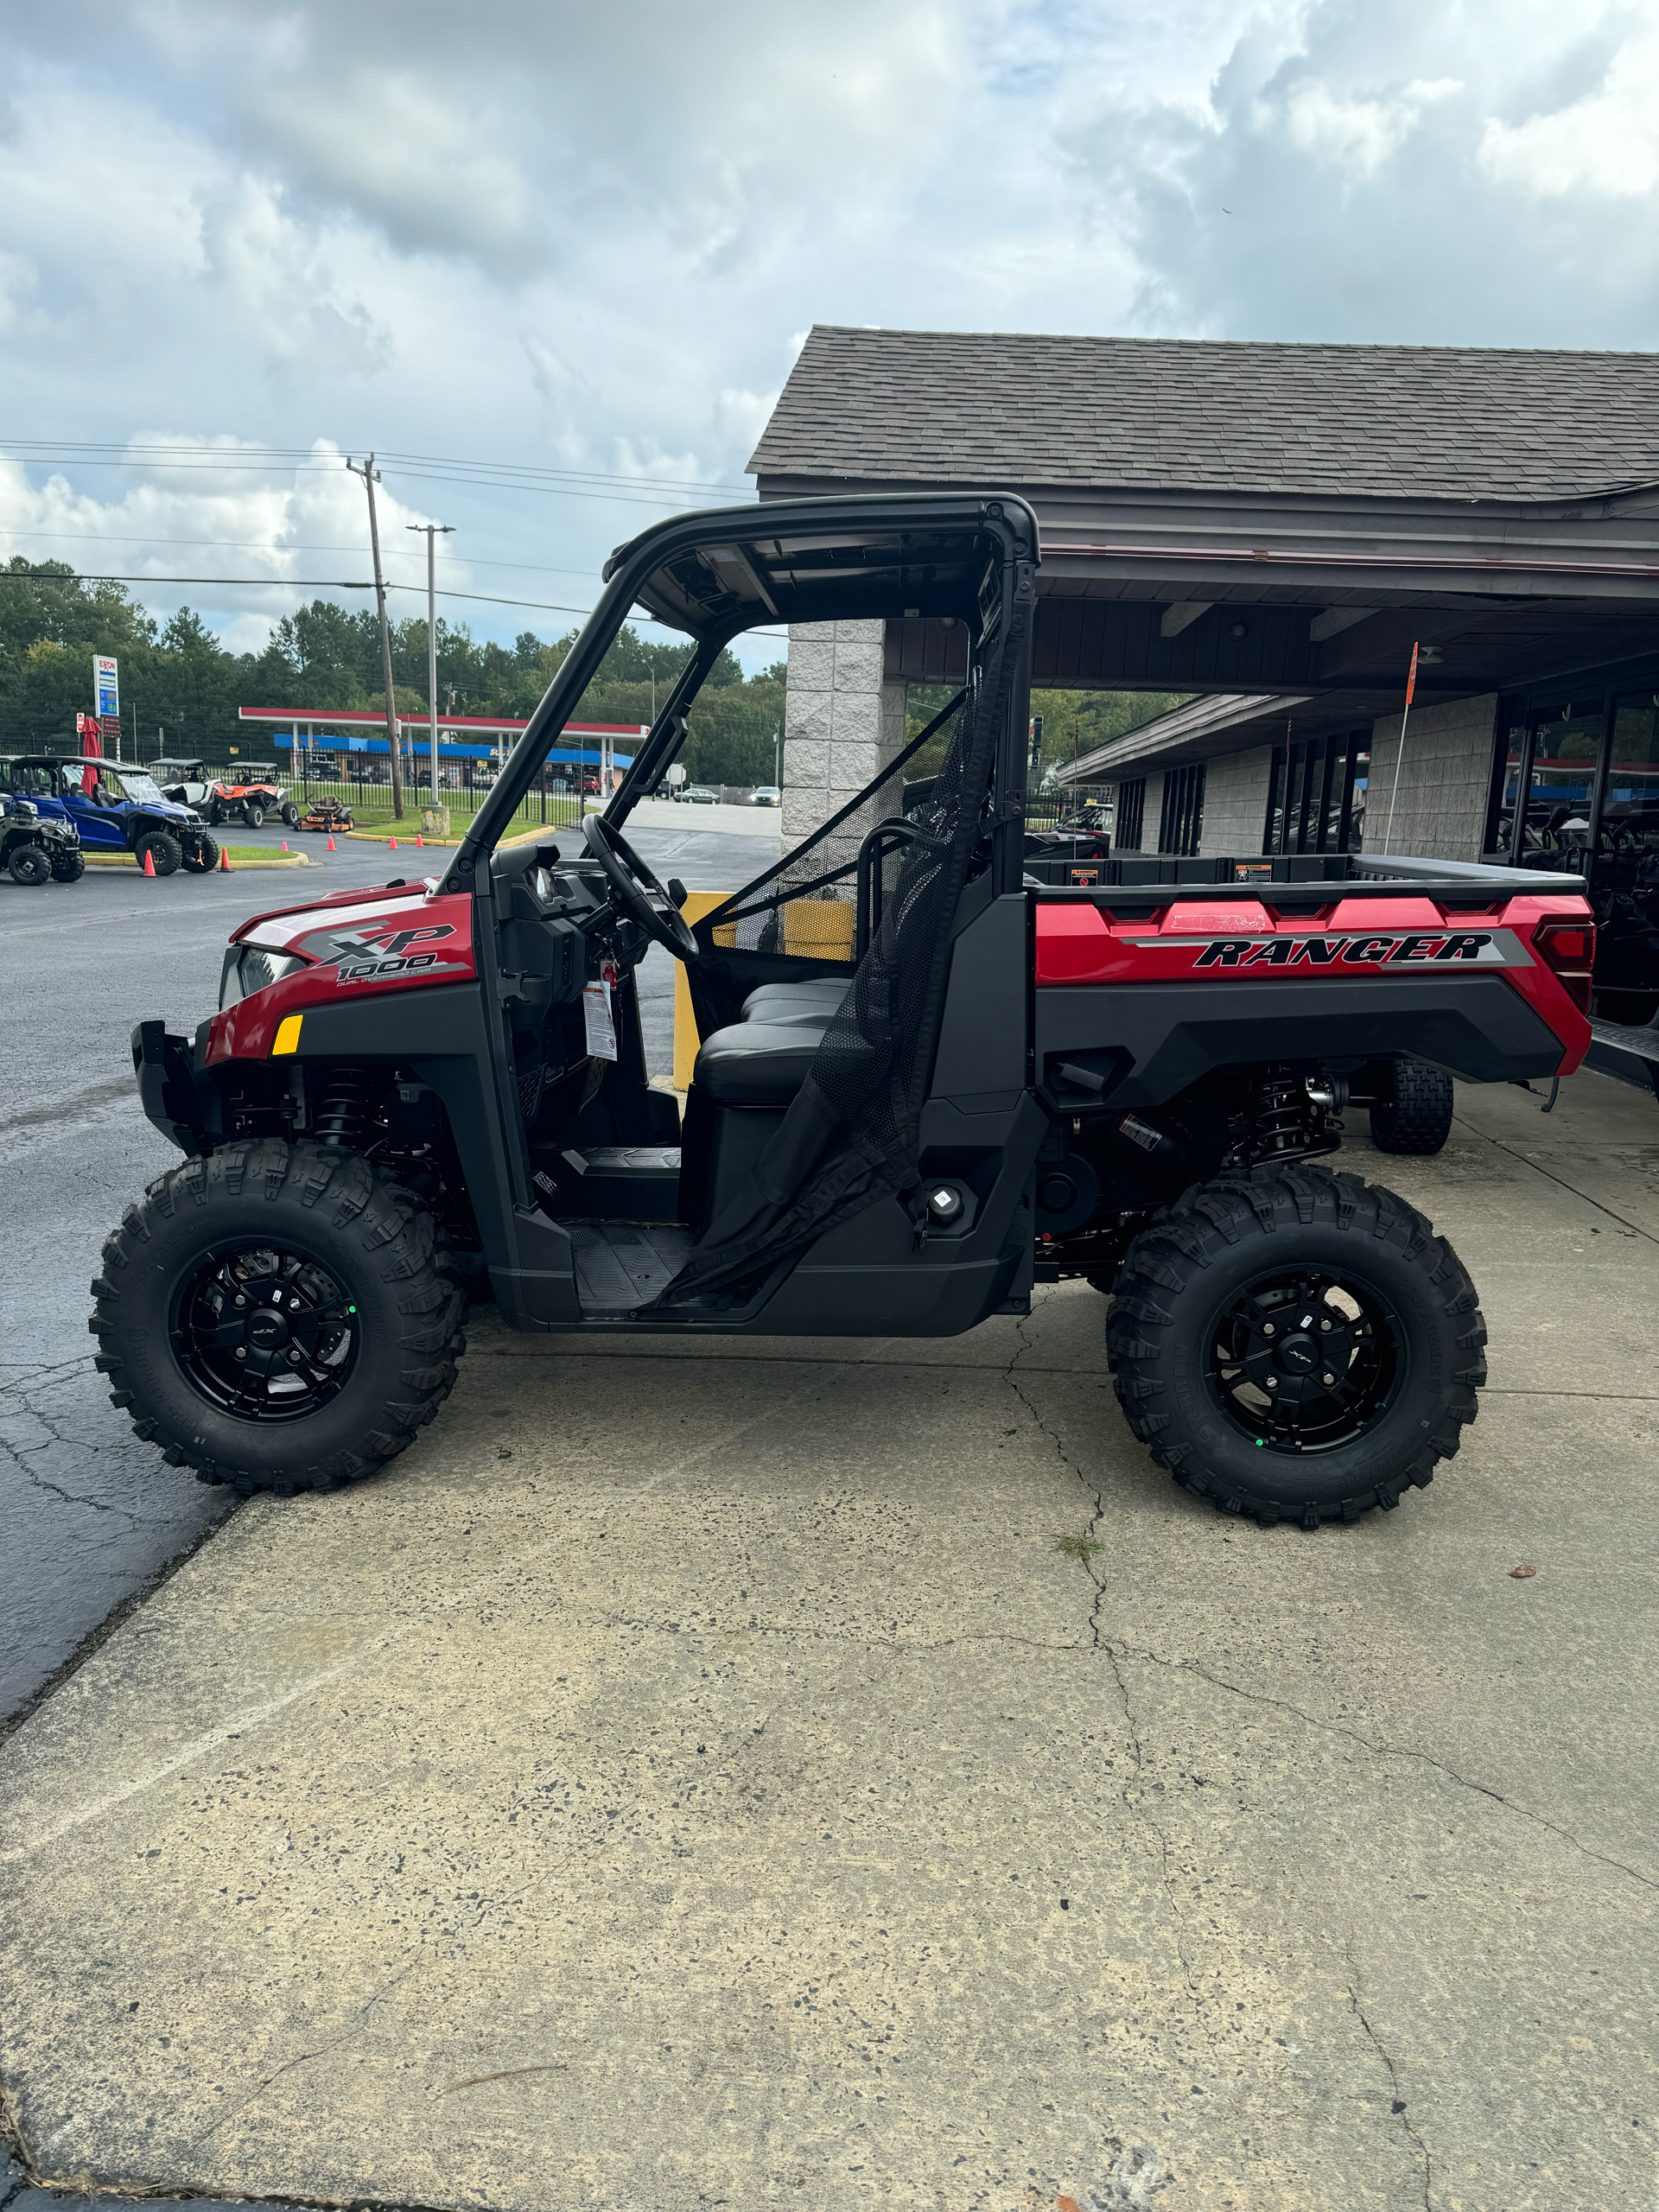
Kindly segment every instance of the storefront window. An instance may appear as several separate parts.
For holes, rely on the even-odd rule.
[[[1617,701],[1597,844],[1599,883],[1623,891],[1633,890],[1640,880],[1659,892],[1659,694],[1644,694]]]
[[[1506,734],[1506,742],[1498,765],[1492,804],[1492,816],[1484,848],[1488,853],[1512,855],[1515,843],[1516,817],[1528,728],[1523,719],[1512,718]]]
[[[1603,699],[1586,705],[1569,702],[1541,711],[1533,719],[1531,757],[1519,857],[1524,864],[1531,855],[1543,855],[1548,867],[1580,873],[1586,872],[1605,720]]]

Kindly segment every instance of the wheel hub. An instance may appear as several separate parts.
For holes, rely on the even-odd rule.
[[[1229,1300],[1211,1326],[1208,1381],[1211,1397],[1260,1448],[1298,1454],[1333,1449],[1370,1427],[1391,1401],[1404,1366],[1398,1324],[1391,1308],[1376,1291],[1354,1276],[1308,1268],[1260,1277]]]
[[[339,1392],[354,1365],[359,1342],[357,1307],[346,1286],[303,1252],[287,1248],[231,1246],[207,1253],[182,1279],[173,1299],[170,1336],[175,1356],[194,1390],[221,1409],[249,1421],[289,1421],[313,1413]]]

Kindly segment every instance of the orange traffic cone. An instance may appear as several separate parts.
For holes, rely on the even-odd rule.
[[[228,857],[228,849],[222,845],[219,849],[219,872],[231,872],[231,867]]]
[[[327,849],[332,852],[336,849],[334,839],[331,834],[327,838]]]
[[[390,849],[393,851],[397,850],[397,842],[396,836],[394,836],[390,838]]]
[[[143,858],[143,873],[145,876],[153,879],[156,873],[154,863],[153,852],[146,847]]]

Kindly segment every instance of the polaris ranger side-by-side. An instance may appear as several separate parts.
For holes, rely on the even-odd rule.
[[[1082,1276],[1109,1294],[1104,1356],[1128,1425],[1179,1481],[1230,1512],[1311,1525],[1392,1505],[1456,1449],[1485,1373],[1477,1294],[1451,1247],[1401,1198],[1328,1167],[1353,1079],[1406,1056],[1478,1081],[1567,1074],[1582,1058],[1594,929],[1574,879],[1367,855],[1230,862],[1101,857],[1090,882],[1033,883],[1024,864],[1027,706],[1039,550],[1033,514],[1018,497],[887,495],[783,502],[674,518],[615,553],[599,604],[441,877],[341,893],[244,923],[226,951],[219,1007],[188,1041],[143,1021],[132,1041],[145,1111],[188,1156],[130,1209],[105,1247],[92,1324],[115,1401],[170,1460],[242,1491],[323,1488],[373,1471],[410,1443],[454,1383],[467,1285],[487,1286],[515,1329],[701,1336],[939,1336],[1029,1309],[1033,1282]],[[728,640],[751,625],[947,617],[969,641],[963,689],[865,793],[695,926],[626,840],[626,820],[683,747],[690,706]],[[499,842],[625,619],[637,604],[693,639],[692,658],[614,795],[572,843]],[[648,1084],[634,973],[653,942],[684,963],[701,1041],[685,1107]],[[877,792],[893,805],[843,866],[827,840]],[[899,810],[902,767],[936,741],[944,760],[920,803]]]

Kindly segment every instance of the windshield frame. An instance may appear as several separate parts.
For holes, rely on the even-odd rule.
[[[907,584],[903,596],[925,601],[923,611],[964,621],[974,641],[989,609],[983,598],[989,575],[1008,560],[1039,566],[1038,528],[1034,512],[1018,493],[968,491],[949,493],[857,493],[698,511],[656,524],[619,549],[604,566],[601,596],[511,752],[444,874],[443,890],[488,892],[489,860],[635,605],[693,639],[695,652],[603,813],[607,822],[620,828],[641,798],[653,791],[686,741],[688,709],[727,644],[746,631],[778,624],[886,617],[881,574],[926,556],[906,552],[906,532],[982,548],[976,575],[970,558],[946,584]],[[752,569],[744,567],[758,597],[736,601],[728,593],[703,612],[690,604],[675,575],[704,550],[747,541],[799,538],[843,540],[852,557],[802,587],[782,609]],[[872,540],[883,550],[873,568],[860,568],[859,556]]]

